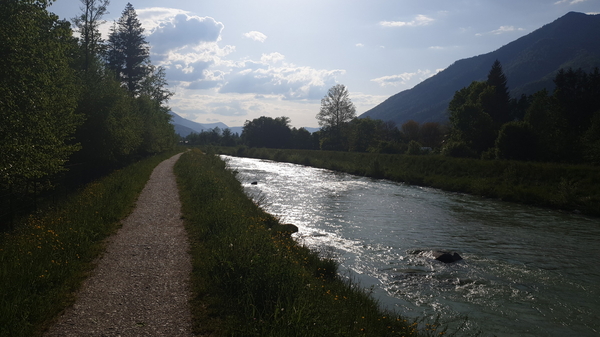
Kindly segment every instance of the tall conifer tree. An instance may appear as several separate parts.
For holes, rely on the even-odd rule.
[[[487,84],[495,88],[495,94],[490,105],[486,111],[497,125],[498,129],[502,125],[510,121],[511,121],[510,110],[510,96],[507,84],[507,79],[503,72],[501,63],[496,59],[488,75]]]
[[[149,61],[149,46],[143,34],[144,30],[132,5],[129,2],[122,13],[121,17],[113,28],[109,36],[109,46],[107,58],[108,67],[115,72],[118,80],[125,84],[127,88],[132,95],[138,94],[141,82],[148,73],[149,69],[148,65]]]

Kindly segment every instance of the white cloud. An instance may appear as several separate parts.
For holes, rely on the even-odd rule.
[[[273,95],[288,100],[321,99],[328,88],[336,83],[336,77],[345,73],[345,70],[320,70],[309,67],[297,66],[289,63],[283,62],[283,55],[276,53],[273,54],[265,55],[264,54],[261,61],[265,67],[254,69],[245,68],[227,76],[225,85],[219,89],[219,93],[229,93],[267,95]],[[273,63],[274,59],[278,64]]]
[[[379,24],[384,27],[408,27],[425,26],[430,24],[436,21],[432,18],[428,17],[424,15],[417,15],[414,20],[410,21],[381,21]]]
[[[365,44],[360,43],[357,43],[355,46],[360,48],[365,46],[363,45]]]
[[[177,87],[181,89],[208,89],[216,87],[223,83],[225,72],[221,69],[213,69],[217,67],[226,67],[233,63],[225,58],[235,51],[235,47],[228,45],[222,47],[218,45],[221,40],[221,33],[224,28],[223,24],[210,17],[201,17],[189,12],[176,9],[155,7],[137,11],[140,20],[146,29],[147,39],[151,47],[151,57],[154,64],[165,67],[168,81],[172,87]]]
[[[189,16],[188,14],[178,14],[173,17],[166,18],[150,31],[148,40],[152,46],[154,53],[163,53],[168,51],[197,46],[204,43],[216,42],[220,40],[220,34],[224,27],[222,23],[218,22],[212,18],[208,17]]]
[[[264,34],[260,32],[256,31],[251,31],[247,33],[244,33],[243,35],[244,37],[263,43],[267,38],[268,37]]]
[[[501,27],[497,29],[490,32],[484,33],[477,33],[476,36],[480,36],[492,34],[494,35],[498,35],[506,33],[516,32],[521,31],[525,31],[525,29],[521,28],[517,28],[513,26],[501,26]]]
[[[149,8],[136,9],[136,11],[138,18],[141,22],[147,34],[156,28],[162,23],[171,21],[175,17],[181,14],[188,15],[192,14],[189,12],[184,10],[172,8],[154,7]]]
[[[203,43],[193,47],[188,47],[177,50],[171,50],[164,54],[156,54],[151,56],[155,64],[166,67],[167,79],[176,86],[178,81],[188,82],[189,88],[200,88],[205,89],[206,84],[212,82],[213,86],[223,80],[224,72],[222,69],[215,69],[209,70],[209,68],[216,67],[226,68],[236,63],[225,59],[225,57],[234,52],[236,47],[232,46],[219,47],[217,43]],[[196,82],[198,81],[208,81],[207,83],[191,85],[190,82]],[[210,74],[221,74],[216,78]]]
[[[151,8],[138,11],[138,16],[146,29],[147,39],[151,46],[151,58],[155,65],[165,67],[169,88],[177,93],[169,102],[174,111],[201,118],[201,122],[218,119],[229,125],[241,125],[247,116],[254,115],[258,112],[267,116],[277,117],[285,115],[306,126],[317,124],[314,119],[320,100],[331,86],[337,84],[337,78],[346,72],[340,69],[316,69],[309,66],[300,66],[287,61],[283,54],[276,52],[262,54],[260,59],[237,59],[233,57],[237,47],[230,45],[223,45],[221,34],[225,26],[213,18],[197,16],[190,12],[165,8]],[[263,43],[267,36],[259,32],[251,31],[243,36]]]
[[[570,5],[572,5],[585,2],[588,0],[561,0],[556,2],[555,1],[555,5],[558,5],[566,3]]]
[[[383,87],[390,86],[394,86],[407,85],[414,79],[420,82],[436,74],[441,70],[439,69],[434,72],[430,70],[422,70],[420,69],[415,72],[410,73],[408,72],[396,75],[384,76],[370,80],[377,83]]]
[[[214,95],[210,94],[202,94],[197,91],[189,91],[178,93],[169,103],[175,112],[187,118],[201,123],[214,122],[218,121],[223,122],[229,126],[242,126],[245,120],[256,118],[260,116],[276,117],[285,116],[290,117],[295,126],[318,126],[315,117],[320,107],[320,101],[310,101],[299,104],[295,101],[283,100],[279,96],[273,95],[240,94],[234,93]]]
[[[267,64],[274,64],[285,59],[285,56],[277,52],[272,53],[268,54],[263,54],[261,57],[261,62]]]

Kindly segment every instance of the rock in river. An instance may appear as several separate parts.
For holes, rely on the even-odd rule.
[[[457,261],[462,260],[462,258],[459,254],[455,252],[439,251],[433,251],[432,253],[434,258],[439,261],[446,263],[452,263]]]

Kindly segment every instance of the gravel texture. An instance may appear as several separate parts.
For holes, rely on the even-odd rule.
[[[190,311],[188,305],[190,295],[189,278],[191,271],[191,259],[188,252],[189,246],[181,217],[179,196],[173,171],[173,167],[181,153],[163,162],[157,166],[139,197],[135,209],[123,222],[122,228],[108,241],[107,250],[99,261],[97,266],[78,294],[76,303],[63,314],[55,325],[51,327],[45,336],[193,336]]]

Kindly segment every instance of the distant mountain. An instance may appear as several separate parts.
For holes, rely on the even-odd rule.
[[[199,133],[203,131],[213,129],[214,127],[218,127],[222,129],[228,128],[228,126],[223,123],[202,124],[184,118],[171,111],[170,112],[172,118],[171,122],[175,127],[180,126],[185,128],[178,128],[187,133],[190,129],[191,131]]]
[[[192,133],[200,133],[204,131],[208,131],[213,129],[217,127],[222,130],[229,128],[233,134],[237,133],[237,134],[241,135],[243,128],[242,126],[238,127],[229,127],[225,124],[220,122],[216,123],[207,124],[203,124],[192,121],[182,117],[171,111],[170,112],[172,118],[171,122],[174,126],[176,134],[180,135],[181,137],[185,137]],[[306,130],[312,133],[317,131],[321,128],[317,128],[305,127]]]
[[[318,127],[304,127],[304,129],[305,129],[311,133],[313,133],[318,131],[322,128]]]
[[[471,82],[486,80],[488,72],[496,59],[500,61],[508,81],[508,86],[513,97],[518,97],[522,94],[532,94],[546,87],[551,92],[554,87],[553,80],[558,69],[571,67],[575,69],[580,68],[589,71],[596,67],[600,67],[600,44],[598,40],[600,33],[600,15],[587,15],[582,13],[570,12],[564,16],[508,44],[493,52],[457,61],[446,69],[408,90],[403,91],[389,98],[372,109],[362,114],[360,118],[369,117],[386,121],[392,120],[399,125],[411,119],[422,123],[433,121],[442,122],[448,120],[447,108],[456,91],[468,86]]]
[[[217,127],[222,130],[229,128],[233,133],[241,134],[243,127],[229,127],[225,124],[220,122],[217,123],[203,124],[192,121],[182,117],[171,111],[170,113],[172,117],[171,123],[174,124],[175,132],[182,137],[185,137],[192,133],[200,133],[204,131],[208,131],[213,129]]]
[[[175,133],[182,137],[185,137],[191,134],[192,133],[197,133],[197,131],[179,124],[172,124],[174,125]]]

